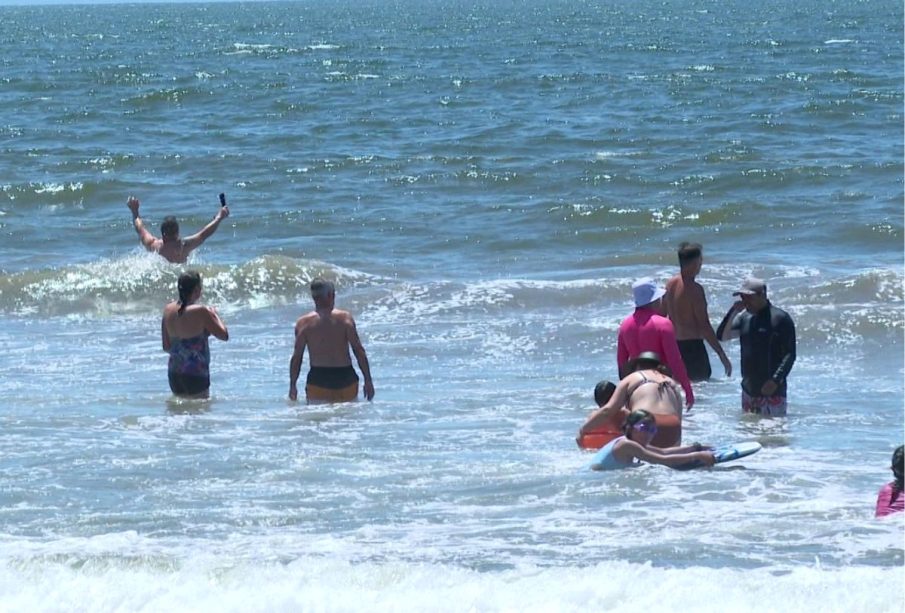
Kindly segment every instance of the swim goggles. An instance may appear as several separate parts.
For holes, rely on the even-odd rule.
[[[655,423],[645,422],[634,424],[632,428],[640,432],[646,432],[654,436],[657,432],[657,427]]]

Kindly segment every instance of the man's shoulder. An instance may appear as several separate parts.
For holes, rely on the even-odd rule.
[[[354,323],[354,319],[352,315],[349,311],[338,309],[333,309],[332,316],[335,321],[341,322],[347,324]]]
[[[786,316],[789,316],[787,311],[771,302],[770,301],[769,306],[770,312]]]
[[[695,278],[687,279],[680,278],[680,279],[677,283],[677,289],[681,289],[681,297],[685,300],[692,300],[700,298],[704,296],[704,288]]]
[[[316,311],[311,311],[306,313],[299,317],[296,321],[296,327],[297,327],[309,324],[314,320],[318,319],[318,315]]]
[[[771,303],[770,303],[769,307],[769,311],[772,318],[778,320],[786,320],[790,322],[792,321],[790,314],[785,310]]]

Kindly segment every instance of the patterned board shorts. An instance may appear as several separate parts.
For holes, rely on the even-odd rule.
[[[757,414],[767,416],[786,416],[787,412],[787,400],[785,396],[751,396],[742,389],[742,406],[743,412]]]

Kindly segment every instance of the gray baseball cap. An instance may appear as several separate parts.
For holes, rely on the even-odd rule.
[[[743,283],[741,288],[737,291],[733,292],[733,296],[746,295],[765,294],[767,289],[765,282],[759,278],[749,277]]]

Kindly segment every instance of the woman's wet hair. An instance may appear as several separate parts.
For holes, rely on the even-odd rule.
[[[658,357],[652,352],[645,352],[635,360],[631,370],[634,372],[641,370],[658,370],[662,363]]]
[[[196,271],[187,271],[179,276],[177,284],[178,290],[178,301],[180,305],[178,312],[179,316],[183,313],[188,303],[190,297],[197,287],[201,286],[201,275]]]
[[[616,385],[610,381],[602,380],[595,386],[594,393],[594,397],[595,401],[598,406],[603,406],[609,401],[616,389]]]
[[[643,409],[638,409],[631,412],[626,419],[623,428],[623,432],[628,439],[628,434],[634,426],[640,423],[655,423],[654,415],[648,411]]]
[[[623,367],[623,370],[626,375],[630,373],[642,370],[655,370],[666,376],[671,377],[673,376],[671,369],[665,364],[657,353],[652,351],[645,351],[638,355],[637,357],[627,361]]]
[[[903,474],[905,474],[905,449],[900,445],[894,452],[892,456],[892,464],[891,466],[895,479],[892,490],[892,495],[890,501],[890,505],[895,502],[903,490]]]

